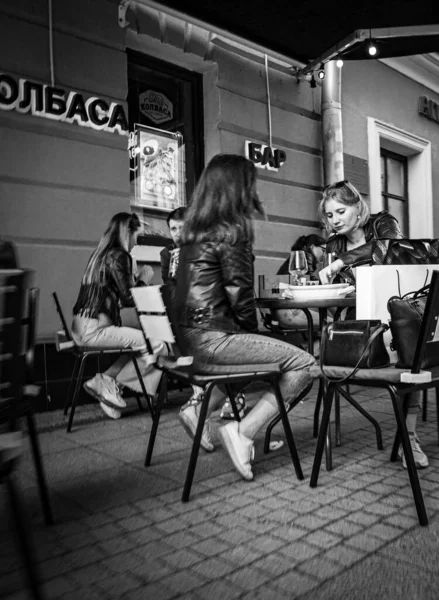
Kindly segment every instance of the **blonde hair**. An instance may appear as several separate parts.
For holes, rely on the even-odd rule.
[[[332,199],[347,206],[357,206],[359,215],[358,227],[363,227],[367,222],[370,216],[370,211],[369,207],[353,184],[347,180],[343,180],[329,185],[324,189],[322,198],[319,203],[318,208],[318,214],[327,231],[332,233],[332,228],[327,218],[325,207],[327,201]]]

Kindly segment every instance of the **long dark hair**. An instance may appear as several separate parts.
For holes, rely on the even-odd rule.
[[[82,279],[82,284],[105,284],[104,278],[105,276],[105,257],[113,248],[120,248],[128,251],[128,244],[129,236],[140,228],[140,221],[138,216],[134,213],[121,212],[113,216],[108,225],[95,250],[89,260]]]
[[[226,154],[218,154],[212,158],[202,174],[192,196],[191,203],[187,211],[182,236],[183,244],[213,240],[234,243],[238,241],[253,241],[252,215],[257,212],[263,215],[264,211],[256,190],[256,168],[252,162],[240,155]]]

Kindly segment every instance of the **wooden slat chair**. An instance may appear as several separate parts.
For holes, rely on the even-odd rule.
[[[413,381],[401,381],[401,374],[407,373],[408,369],[397,369],[393,366],[381,369],[360,369],[348,381],[356,386],[381,388],[389,390],[397,428],[390,459],[394,463],[397,459],[400,442],[406,459],[408,473],[418,517],[419,523],[424,526],[428,524],[428,520],[405,420],[409,394],[416,392],[435,388],[437,405],[439,406],[439,272],[433,272],[430,289],[416,347],[413,365],[409,376],[420,374],[420,366],[428,344],[432,344],[429,348],[429,355],[438,357],[437,365],[427,370],[431,377],[429,381],[418,381],[412,376]],[[324,406],[310,482],[310,487],[316,487],[329,426],[330,416],[335,391],[340,389],[341,384],[336,381],[344,378],[352,371],[352,367],[344,367],[325,367],[325,372],[333,381],[328,382],[327,390],[323,400]],[[439,413],[438,415],[438,436],[439,434]]]
[[[58,352],[74,354],[75,361],[70,381],[69,389],[64,408],[64,414],[66,416],[70,407],[70,413],[67,428],[67,433],[71,432],[76,406],[84,376],[84,371],[87,359],[93,356],[99,357],[103,356],[124,354],[129,355],[133,362],[141,387],[143,395],[146,399],[151,416],[155,413],[150,395],[146,391],[141,373],[139,369],[136,357],[138,351],[130,348],[87,347],[77,345],[73,339],[60,304],[57,293],[53,292],[52,294],[57,312],[61,321],[62,329],[56,333],[56,347]],[[135,394],[136,399],[140,410],[143,410],[139,395]]]
[[[46,525],[53,524],[53,518],[34,416],[34,409],[35,399],[39,394],[40,388],[34,384],[34,377],[33,372],[39,292],[38,288],[28,288],[32,273],[31,271],[23,271],[0,271],[0,278],[2,294],[3,320],[0,327],[2,355],[8,357],[1,359],[0,407],[0,423],[7,425],[8,429],[12,432],[18,428],[18,419],[26,419],[27,429],[37,476],[37,481]],[[15,278],[23,276],[23,299],[14,296],[13,292],[4,291],[16,284],[4,286],[4,282],[14,282]],[[9,361],[14,361],[15,343],[18,343],[18,366],[9,368]],[[18,381],[13,381],[14,373],[18,375]],[[18,319],[17,323],[12,322],[16,315]],[[23,333],[24,327],[28,328],[24,337]],[[13,346],[10,338],[14,337]],[[18,384],[19,390],[15,389]]]
[[[188,502],[200,447],[200,443],[212,389],[218,385],[223,385],[229,395],[235,416],[239,419],[235,399],[234,385],[238,384],[239,389],[255,380],[264,380],[270,382],[276,396],[289,449],[297,477],[302,481],[303,475],[292,432],[279,386],[280,368],[278,364],[257,364],[225,366],[197,363],[189,353],[186,344],[176,320],[172,318],[172,308],[168,291],[166,286],[148,286],[131,290],[147,345],[150,339],[165,341],[172,349],[172,354],[168,356],[158,356],[156,366],[175,379],[204,388],[204,396],[201,406],[198,424],[194,439],[181,501]],[[146,454],[145,467],[150,465],[165,394],[159,394]],[[308,386],[301,395],[302,399],[312,386]]]

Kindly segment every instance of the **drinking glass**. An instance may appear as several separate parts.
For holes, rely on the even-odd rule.
[[[291,251],[290,256],[288,269],[293,281],[293,284],[297,284],[299,280],[299,277],[304,275],[307,273],[308,269],[305,253],[302,249],[299,251]]]

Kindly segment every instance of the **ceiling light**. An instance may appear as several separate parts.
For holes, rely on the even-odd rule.
[[[318,72],[317,71],[317,75],[318,79],[323,80],[325,79],[325,76],[324,63],[322,63]]]
[[[343,60],[339,58],[338,60],[337,58],[336,65],[338,68],[342,68],[343,66]]]
[[[368,54],[371,56],[376,56],[378,53],[378,49],[376,44],[373,40],[369,40],[366,47],[367,49]]]

